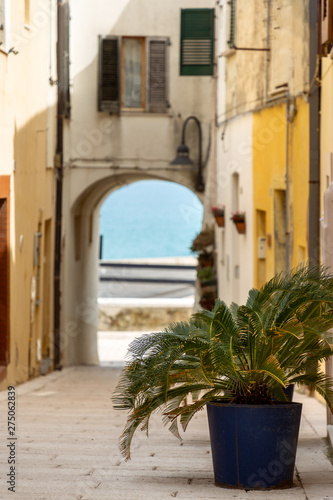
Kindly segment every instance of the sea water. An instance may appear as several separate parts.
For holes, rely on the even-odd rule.
[[[124,259],[193,256],[190,247],[195,236],[201,229],[203,210],[203,206],[195,194],[183,186],[171,182],[150,180],[136,182],[121,188],[111,194],[103,203],[100,213],[100,233],[103,237],[102,250],[102,258],[106,260],[117,259]]]

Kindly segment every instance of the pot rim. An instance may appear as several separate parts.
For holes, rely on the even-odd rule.
[[[280,408],[284,406],[290,407],[291,406],[298,406],[302,407],[302,403],[298,402],[277,401],[272,404],[249,404],[235,403],[231,403],[230,400],[223,401],[219,400],[214,400],[210,401],[207,401],[206,405],[219,406],[226,406],[232,408],[244,407],[245,408]]]

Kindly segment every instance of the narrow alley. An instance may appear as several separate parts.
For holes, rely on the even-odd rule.
[[[131,461],[124,462],[117,446],[117,442],[126,418],[124,413],[112,409],[111,396],[120,372],[119,368],[79,366],[65,369],[20,385],[17,389],[17,439],[16,443],[17,463],[16,492],[0,491],[1,500],[12,498],[16,500],[137,500],[141,498],[156,500],[174,498],[186,500],[241,499],[260,499],[333,500],[333,466],[327,455],[325,408],[315,399],[297,394],[296,399],[303,403],[303,412],[296,465],[297,469],[293,488],[289,490],[248,492],[218,488],[214,485],[208,429],[205,412],[197,414],[185,434],[183,443],[178,442],[169,432],[160,425],[160,414],[152,419],[149,440],[142,432],[134,437]],[[7,391],[0,393],[0,413],[3,419],[0,458],[0,473],[3,478],[8,473],[7,452],[4,420],[7,403]]]

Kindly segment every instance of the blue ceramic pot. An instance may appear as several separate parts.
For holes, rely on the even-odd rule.
[[[298,403],[278,403],[270,405],[254,405],[232,404],[217,402],[209,402],[207,408],[215,481],[215,485],[228,488],[251,489],[263,489],[288,488],[292,486],[302,405]]]

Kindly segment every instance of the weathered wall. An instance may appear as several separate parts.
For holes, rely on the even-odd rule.
[[[26,381],[29,377],[40,373],[42,359],[49,360],[52,356],[52,289],[54,186],[53,159],[55,139],[55,87],[49,86],[49,77],[56,78],[55,53],[55,7],[46,0],[31,0],[29,12],[25,12],[25,1],[11,2],[10,22],[7,26],[10,44],[0,46],[0,175],[10,175],[10,358],[5,377],[0,385],[2,389],[8,385]],[[42,233],[37,238],[40,256],[34,264],[34,245],[35,233]],[[33,300],[31,291],[33,282],[36,284],[36,294]],[[13,51],[8,53],[7,49],[12,47]]]
[[[210,168],[213,156],[210,144],[213,132],[214,104],[213,84],[215,80],[210,76],[179,76],[180,29],[180,8],[214,8],[215,2],[211,0],[175,0],[171,2],[143,0],[122,0],[116,3],[105,0],[95,1],[93,17],[88,0],[71,3],[71,42],[72,116],[65,128],[64,226],[62,318],[63,356],[64,363],[97,363],[96,335],[97,323],[97,265],[99,238],[98,216],[100,206],[105,197],[120,186],[142,179],[155,179],[172,180],[194,189],[197,172],[197,167],[182,170],[177,166],[169,166],[181,141],[182,125],[188,116],[195,115],[201,122],[203,138],[202,142],[205,176]],[[168,79],[170,108],[164,113],[152,113],[123,110],[119,115],[97,112],[98,35],[169,37],[168,58]],[[186,142],[190,149],[190,156],[195,162],[198,157],[198,131],[194,122],[189,122],[186,132]],[[79,241],[80,255],[75,250],[75,234]]]
[[[234,47],[229,47],[230,17],[230,2],[220,0],[218,10],[218,73],[217,96],[217,185],[227,169],[236,171],[240,168],[238,199],[242,201],[237,208],[246,212],[247,224],[245,240],[246,244],[240,251],[234,235],[226,230],[216,230],[223,235],[224,247],[232,249],[232,259],[241,262],[239,271],[244,280],[240,286],[240,292],[232,289],[224,268],[228,265],[221,241],[218,248],[219,288],[221,297],[230,302],[240,296],[245,299],[248,288],[261,285],[278,271],[307,259],[307,249],[308,157],[308,105],[305,98],[309,83],[308,40],[308,6],[306,1],[276,0],[236,1],[236,14]],[[226,204],[227,214],[233,205],[232,200],[235,190],[231,183],[227,187],[218,190],[215,204]],[[263,254],[259,256],[258,237],[265,238]],[[229,146],[227,137],[231,135],[236,138]],[[286,218],[285,201],[288,197],[288,209]],[[287,106],[289,119],[287,144]],[[285,178],[288,164],[288,184]],[[247,258],[241,261],[245,251]]]

